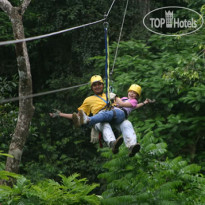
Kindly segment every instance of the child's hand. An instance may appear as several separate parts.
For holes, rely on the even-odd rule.
[[[153,100],[147,99],[142,103],[145,104],[153,103],[157,100]]]
[[[142,103],[146,104],[150,103],[150,99],[147,99]]]

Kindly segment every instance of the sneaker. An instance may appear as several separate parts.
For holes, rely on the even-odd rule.
[[[118,137],[116,141],[112,141],[110,145],[112,148],[112,150],[113,154],[117,154],[119,152],[119,148],[123,142],[123,138],[121,136],[119,137]]]
[[[129,149],[130,150],[129,157],[133,157],[138,151],[139,153],[140,148],[140,144],[138,143],[136,144],[131,146]]]
[[[80,127],[80,117],[77,115],[78,114],[74,112],[72,116],[72,119],[75,127]]]
[[[80,125],[87,124],[89,120],[88,116],[85,114],[83,110],[81,110],[79,111],[80,121]]]

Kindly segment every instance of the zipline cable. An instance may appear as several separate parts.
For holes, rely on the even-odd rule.
[[[127,12],[127,8],[128,6],[129,0],[127,0],[127,1],[124,13],[123,18],[122,24],[121,27],[119,36],[116,50],[114,59],[112,69],[110,73],[111,76],[113,73],[116,60],[119,46],[120,41],[123,28],[124,24],[125,17]]]
[[[129,0],[127,0],[125,8],[122,22],[119,36],[116,50],[114,59],[112,69],[110,73],[110,76],[112,76],[114,69],[115,64],[118,52],[119,45],[121,37],[124,24],[125,18],[127,12],[127,8],[128,6]]]
[[[109,14],[112,8],[115,1],[116,0],[113,0],[113,1],[106,15],[106,17],[100,20],[89,23],[74,27],[66,29],[60,31],[54,32],[51,33],[38,36],[31,37],[22,39],[12,40],[0,42],[0,46],[5,45],[13,44],[18,43],[29,41],[40,39],[56,35],[67,32],[73,30],[88,26],[92,25],[105,21]]]
[[[86,24],[85,24],[78,26],[63,30],[51,33],[38,36],[32,37],[27,38],[23,39],[12,40],[8,41],[0,42],[0,46],[5,45],[13,44],[18,43],[29,41],[40,39],[56,35],[67,32],[73,30],[84,27],[99,23],[104,21],[106,19],[102,19],[100,20]]]
[[[70,87],[57,89],[55,90],[43,92],[35,94],[33,94],[25,96],[16,97],[7,99],[0,100],[0,104],[11,102],[17,101],[22,99],[26,99],[40,96],[51,94],[64,91],[80,87],[90,84],[88,83],[84,83],[86,84],[82,84]]]
[[[202,56],[205,54],[205,49],[204,49],[200,51],[196,54],[196,58],[187,64],[186,67],[187,68],[197,60]],[[202,59],[204,60],[204,58]],[[205,62],[204,62],[204,63],[205,63]]]
[[[106,16],[107,18],[115,2],[115,0],[113,0],[112,4],[111,4],[110,8],[107,13]]]
[[[103,21],[105,21],[109,14],[115,2],[115,0],[113,0],[113,1],[107,13],[103,19],[93,22],[79,26],[78,26],[71,28],[52,33],[39,36],[22,39],[6,41],[2,42],[0,42],[0,46],[2,45],[6,45],[23,42],[28,41],[35,40],[48,37],[51,36],[63,33],[69,31],[84,27],[95,24],[99,23]],[[33,94],[25,96],[16,97],[7,99],[0,100],[0,104],[17,101],[21,99],[25,99],[35,97],[46,95],[50,94],[64,91],[75,88],[84,86],[90,83],[86,83],[84,84],[78,85],[71,87],[63,88],[55,90]]]

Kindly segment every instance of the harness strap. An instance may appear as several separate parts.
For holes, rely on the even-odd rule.
[[[99,98],[105,102],[107,105],[108,102],[106,100],[99,96],[95,94],[95,96]]]
[[[105,39],[105,49],[106,53],[105,66],[105,71],[106,87],[106,96],[107,102],[107,106],[108,108],[110,103],[109,88],[109,75],[110,77],[109,70],[109,45],[108,30],[108,25],[110,25],[106,22],[104,22]]]
[[[114,109],[112,109],[113,113],[113,118],[111,119],[115,119],[116,117],[116,110]]]
[[[119,108],[123,111],[124,111],[125,115],[126,120],[128,118],[128,114],[126,110],[126,109],[123,108],[123,107]]]
[[[102,110],[107,109],[105,110],[110,110],[111,108],[110,103],[107,102],[109,101],[107,101],[101,97],[95,94],[95,96],[99,98],[105,102],[106,104],[99,112]]]
[[[102,133],[100,131],[99,136],[99,144],[100,148],[103,148],[102,137]]]
[[[120,109],[125,113],[125,117],[127,120],[128,116],[127,110],[122,107],[117,107]],[[128,98],[124,99],[122,99],[123,102],[128,100]]]

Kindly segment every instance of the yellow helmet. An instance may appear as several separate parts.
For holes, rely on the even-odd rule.
[[[133,91],[136,92],[140,97],[141,93],[141,87],[140,86],[136,84],[132,84],[128,90],[129,93],[129,91]]]
[[[90,81],[91,87],[92,85],[92,84],[96,82],[100,82],[103,83],[103,80],[101,76],[99,75],[95,75],[91,77]]]

